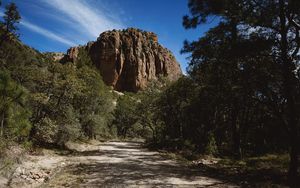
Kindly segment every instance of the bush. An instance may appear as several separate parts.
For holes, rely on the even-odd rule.
[[[218,150],[218,148],[216,142],[215,137],[213,133],[209,133],[208,136],[208,141],[205,148],[205,153],[209,155],[213,155],[217,154]]]
[[[53,144],[56,143],[58,131],[58,126],[55,121],[54,121],[48,117],[45,117],[45,118],[40,121],[42,122],[40,122],[35,125],[35,129],[36,131],[34,137],[36,141],[41,142]]]

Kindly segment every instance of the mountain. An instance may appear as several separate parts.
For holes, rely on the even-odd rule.
[[[99,70],[105,83],[110,86],[119,91],[127,91],[136,92],[146,87],[149,81],[158,79],[160,77],[164,77],[170,81],[176,81],[182,74],[182,72],[179,64],[171,52],[158,43],[158,36],[152,32],[148,32],[132,28],[124,30],[114,30],[101,33],[96,42],[90,42],[83,46],[79,46],[70,48],[65,56],[60,60],[63,62],[74,62],[78,56],[79,50],[82,49],[86,50],[93,63]]]

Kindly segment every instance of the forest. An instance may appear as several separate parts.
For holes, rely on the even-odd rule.
[[[229,166],[251,158],[273,155],[276,160],[283,158],[281,162],[286,164],[277,168],[284,171],[280,175],[280,181],[291,187],[299,186],[298,162],[299,158],[300,104],[300,0],[278,0],[274,1],[264,0],[188,0],[189,13],[181,20],[185,29],[195,29],[216,19],[219,23],[196,41],[185,41],[181,52],[189,55],[188,73],[175,82],[168,82],[163,76],[158,80],[153,80],[146,89],[135,93],[125,92],[122,96],[105,85],[99,72],[92,63],[89,56],[83,50],[79,52],[79,57],[75,62],[57,63],[50,54],[40,52],[23,44],[18,38],[18,25],[22,18],[15,3],[10,3],[5,8],[5,13],[1,22],[0,43],[0,156],[0,165],[5,163],[6,151],[13,145],[19,145],[27,150],[32,150],[37,147],[55,147],[64,148],[66,142],[79,140],[83,141],[93,139],[103,140],[118,139],[122,140],[140,138],[145,139],[147,147],[175,153],[191,160],[204,155],[213,156],[232,161]],[[276,175],[265,174],[276,180]],[[264,172],[254,169],[258,174]]]

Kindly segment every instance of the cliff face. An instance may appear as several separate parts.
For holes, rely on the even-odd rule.
[[[104,81],[107,85],[112,86],[115,90],[122,91],[131,91],[135,92],[146,87],[148,82],[161,76],[165,76],[168,80],[173,81],[177,80],[182,74],[180,66],[170,51],[159,44],[157,37],[154,33],[141,31],[136,29],[128,29],[126,30],[118,31],[114,30],[105,32],[100,35],[96,42],[91,42],[84,46],[91,58],[93,62],[100,71]],[[70,61],[74,61],[77,57],[79,47],[74,47],[69,49],[66,58]]]

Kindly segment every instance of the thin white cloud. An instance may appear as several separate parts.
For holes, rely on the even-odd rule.
[[[20,24],[28,29],[29,29],[39,34],[51,39],[67,45],[70,46],[75,46],[76,44],[76,43],[69,40],[64,37],[54,33],[48,30],[38,26],[34,24],[29,22],[29,21],[24,20],[24,18],[23,17],[20,23]],[[4,14],[0,8],[0,15],[1,17],[5,15]]]
[[[41,0],[45,6],[37,7],[45,10],[38,10],[43,12],[45,17],[61,22],[60,24],[56,24],[59,26],[61,35],[56,32],[57,31],[47,29],[39,26],[36,23],[30,22],[22,17],[22,21],[20,23],[21,26],[25,27],[30,30],[48,38],[59,42],[69,46],[75,46],[79,44],[84,43],[89,40],[93,40],[99,36],[99,34],[107,30],[118,29],[125,28],[118,16],[120,14],[116,14],[109,9],[109,8],[102,5],[96,6],[97,2],[93,2],[89,0]],[[3,11],[0,10],[0,16],[3,16]],[[69,40],[72,38],[74,40]]]
[[[88,2],[92,2],[85,0],[42,0],[44,2],[62,13],[61,18],[64,19],[70,19],[73,25],[78,26],[77,28],[78,32],[86,33],[90,39],[98,37],[100,33],[107,30],[124,28],[124,27],[120,20],[115,17],[115,15],[110,12],[103,7],[95,7],[91,6]]]
[[[39,34],[51,39],[67,45],[69,46],[73,46],[77,45],[73,42],[69,40],[64,38],[64,37],[54,33],[46,29],[40,27],[27,21],[23,20],[19,23],[23,26]]]

